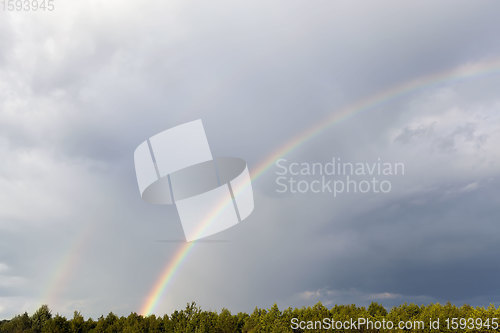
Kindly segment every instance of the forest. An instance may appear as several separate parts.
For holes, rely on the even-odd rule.
[[[500,332],[499,322],[500,310],[492,304],[487,307],[473,307],[469,305],[457,306],[450,303],[425,305],[405,304],[393,307],[389,311],[380,304],[373,302],[367,307],[352,305],[338,305],[328,308],[321,303],[310,307],[279,309],[276,304],[267,309],[255,308],[251,314],[243,313],[232,314],[228,309],[223,309],[219,312],[203,310],[193,301],[183,309],[175,311],[169,315],[158,316],[152,315],[144,317],[135,313],[120,317],[112,313],[95,319],[89,318],[85,319],[80,312],[75,311],[72,318],[67,318],[58,314],[54,314],[46,304],[30,315],[26,313],[18,315],[11,319],[0,321],[0,333],[28,332],[35,333],[80,333],[103,332],[107,333],[122,332],[215,332],[219,333],[246,332],[322,332],[326,331],[339,332]]]

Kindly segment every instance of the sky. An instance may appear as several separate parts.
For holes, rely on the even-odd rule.
[[[202,118],[213,155],[239,157],[247,161],[251,174],[271,158],[270,166],[252,181],[256,209],[239,225],[194,244],[151,311],[156,314],[169,313],[193,301],[206,310],[252,311],[255,306],[301,307],[318,303],[367,305],[374,300],[388,307],[407,302],[422,304],[448,301],[483,306],[500,303],[498,256],[500,252],[500,95],[499,3],[495,1],[377,1],[366,3],[347,1],[106,1],[54,0],[55,11],[20,12],[0,10],[0,289],[0,318],[8,318],[48,303],[53,312],[71,317],[75,309],[92,318],[111,312],[122,315],[140,311],[165,268],[185,242],[175,206],[155,206],[142,201],[137,187],[133,157],[134,149],[149,136],[186,122]],[[405,174],[386,176],[392,187],[388,193],[304,193],[278,192],[276,159],[300,163],[340,161],[404,163]],[[320,127],[338,114],[339,118],[284,154],[273,154],[309,130]],[[359,110],[356,104],[387,91],[386,97]],[[397,88],[420,78],[423,83],[407,90]],[[345,108],[353,108],[349,115],[340,117]]]

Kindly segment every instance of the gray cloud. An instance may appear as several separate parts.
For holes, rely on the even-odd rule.
[[[399,3],[389,0],[361,7],[349,2],[319,1],[314,7],[305,2],[232,2],[104,3],[57,2],[55,13],[10,13],[0,23],[0,201],[0,318],[6,318],[50,301],[53,311],[68,315],[75,309],[94,317],[110,311],[121,314],[139,310],[154,283],[181,244],[161,241],[184,238],[177,215],[173,207],[156,207],[141,202],[136,186],[132,158],[135,147],[150,135],[186,121],[202,117],[214,155],[243,157],[253,169],[289,139],[347,105],[409,79],[498,56],[498,4],[490,2]],[[285,156],[295,161],[326,161],[334,157],[355,161],[404,161],[408,173],[393,181],[393,191],[385,196],[353,194],[332,198],[329,194],[279,195],[275,191],[274,166],[254,182],[257,209],[247,221],[210,239],[221,241],[196,244],[167,288],[156,311],[171,311],[194,299],[206,308],[251,311],[255,305],[300,306],[322,300],[325,304],[380,301],[389,306],[406,301],[424,302],[449,300],[483,305],[499,299],[494,287],[499,273],[491,261],[497,256],[498,184],[500,129],[498,90],[500,79],[494,72],[460,81],[443,81],[396,97],[335,124]],[[480,285],[476,283],[478,271],[489,273]]]

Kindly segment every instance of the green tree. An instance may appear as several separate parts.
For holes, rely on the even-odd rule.
[[[238,327],[238,319],[231,314],[230,311],[224,308],[218,316],[216,326],[216,332],[221,333],[232,333],[237,331]]]
[[[382,318],[386,316],[387,314],[387,310],[380,304],[376,302],[371,302],[370,306],[368,308],[368,312],[372,317],[377,318]]]
[[[3,323],[0,327],[0,332],[3,333],[15,333],[28,332],[26,333],[32,332],[32,322],[30,316],[25,312],[24,314],[16,316],[12,319]]]
[[[70,332],[73,333],[84,333],[86,332],[85,327],[85,320],[81,313],[77,311],[74,311],[73,318],[70,322]]]
[[[31,319],[32,325],[32,331],[36,333],[41,333],[44,325],[48,321],[52,318],[52,315],[48,305],[43,305],[32,315]]]
[[[70,326],[66,318],[61,316],[57,314],[56,316],[46,321],[45,322],[43,326],[42,331],[44,333],[70,333]]]

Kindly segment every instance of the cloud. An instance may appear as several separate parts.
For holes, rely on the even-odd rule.
[[[110,311],[123,314],[138,310],[164,267],[180,245],[157,240],[183,238],[175,208],[143,204],[137,190],[132,158],[135,147],[150,135],[192,119],[202,118],[215,156],[242,156],[253,169],[291,138],[347,105],[415,77],[444,71],[464,63],[471,66],[500,53],[495,32],[500,29],[495,7],[452,1],[434,4],[386,1],[361,8],[349,2],[321,2],[314,6],[298,2],[200,2],[136,3],[67,1],[50,14],[8,13],[0,23],[0,206],[0,306],[2,319],[34,308],[48,298],[54,311],[69,315],[75,308],[95,317]],[[207,308],[229,307],[232,311],[251,311],[255,305],[304,305],[321,300],[326,304],[380,301],[390,305],[409,300],[424,302],[451,299],[480,304],[499,298],[491,293],[498,277],[497,269],[487,265],[499,249],[490,236],[495,234],[499,200],[497,193],[500,133],[498,78],[493,72],[460,81],[444,81],[394,98],[333,125],[287,154],[290,160],[323,161],[334,157],[355,161],[403,161],[407,171],[404,177],[394,179],[392,192],[386,196],[352,194],[336,198],[326,195],[277,195],[274,190],[274,167],[254,181],[256,208],[249,220],[213,238],[224,242],[197,243],[168,287],[156,311],[171,311],[194,299]],[[490,272],[480,286],[470,284],[476,279],[473,269]]]
[[[27,279],[21,276],[16,275],[7,264],[0,262],[0,295],[4,296],[5,295],[9,296],[18,293],[21,289],[25,287],[27,283]],[[8,302],[2,304],[3,297],[0,296],[0,313],[6,308],[3,306],[8,304]]]
[[[21,285],[26,282],[25,281],[24,279],[20,277],[4,276],[0,276],[0,288],[9,288],[16,287]]]
[[[384,292],[371,294],[355,289],[338,290],[332,289],[319,289],[317,290],[301,292],[294,296],[293,303],[301,303],[311,305],[320,302],[327,307],[342,304],[347,305],[354,304],[367,307],[372,302],[378,302],[383,304],[387,307],[389,307],[402,302],[414,302],[417,304],[426,304],[435,301],[432,297],[421,295],[404,295],[388,292]]]
[[[479,184],[477,182],[473,182],[473,183],[468,184],[460,189],[459,192],[468,192],[477,190],[479,188]]]

